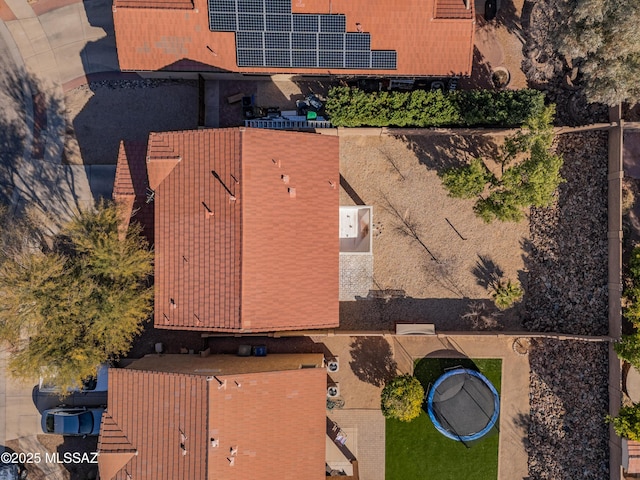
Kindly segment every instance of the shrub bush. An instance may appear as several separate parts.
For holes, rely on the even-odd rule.
[[[472,126],[495,126],[514,127],[522,125],[529,118],[539,115],[544,109],[544,94],[534,90],[510,90],[500,91],[482,90],[449,92],[417,90],[410,92],[380,92],[366,93],[356,88],[344,87],[334,87],[329,92],[326,104],[326,110],[334,126],[353,127],[367,126],[378,127],[386,126],[405,127]]]
[[[606,416],[607,422],[611,423],[616,433],[621,437],[631,440],[640,441],[640,404],[636,404],[632,406],[624,406],[621,408],[617,417]]]
[[[514,304],[522,299],[524,293],[520,285],[512,283],[509,279],[505,282],[501,281],[494,285],[494,290],[492,297],[496,306],[501,310],[506,310]]]
[[[404,422],[408,422],[419,416],[424,398],[424,389],[417,378],[410,375],[403,375],[395,378],[388,383],[384,388],[381,395],[381,409],[385,418],[393,418]]]

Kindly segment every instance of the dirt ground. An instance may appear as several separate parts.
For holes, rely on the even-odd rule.
[[[490,299],[489,282],[496,276],[522,282],[525,278],[522,245],[528,237],[528,222],[486,224],[475,216],[472,209],[474,201],[450,198],[442,186],[437,170],[455,165],[461,165],[469,151],[480,154],[492,151],[501,138],[472,137],[424,132],[419,135],[407,135],[403,137],[373,136],[340,137],[342,184],[341,205],[365,204],[373,206],[374,288],[380,291],[353,302],[340,302],[341,330],[394,329],[395,322],[412,323],[434,323],[437,330],[496,329],[520,330],[519,308],[515,307],[503,313],[496,312]],[[471,310],[480,310],[485,318],[473,325]],[[407,226],[411,226],[417,235],[407,234]]]

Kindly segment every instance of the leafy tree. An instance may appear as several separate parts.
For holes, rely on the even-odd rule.
[[[620,437],[635,441],[640,441],[640,404],[635,404],[632,406],[624,406],[621,408],[617,417],[606,416],[607,422],[612,424],[615,431]]]
[[[530,157],[519,164],[507,169],[504,173],[501,180],[502,187],[508,192],[512,192],[516,199],[517,204],[521,206],[534,206],[541,207],[548,206],[553,200],[554,193],[563,181],[560,172],[563,162],[559,156],[552,154],[540,141],[535,141],[531,147]]]
[[[395,378],[388,383],[384,388],[381,395],[381,407],[383,415],[387,418],[393,418],[404,422],[408,422],[419,416],[424,398],[424,389],[417,378],[410,375],[403,375]]]
[[[614,345],[615,350],[619,357],[634,366],[635,368],[640,369],[640,334],[638,330],[640,326],[640,246],[636,246],[632,251],[630,257],[627,281],[628,285],[624,292],[623,301],[623,316],[634,326],[634,332],[626,335],[622,335],[621,340]]]
[[[598,102],[610,105],[616,105],[622,102],[637,103],[640,99],[640,87],[637,80],[640,69],[640,38],[637,34],[637,26],[640,21],[640,4],[635,0],[577,0],[560,3],[560,15],[566,19],[566,25],[558,29],[554,40],[558,51],[567,58],[575,61],[583,75],[582,83],[589,102]]]
[[[472,198],[478,196],[484,191],[486,184],[493,180],[493,176],[488,170],[481,159],[473,159],[469,164],[462,167],[450,169],[445,171],[440,175],[442,179],[443,184],[448,191],[450,196],[456,198]]]
[[[67,387],[79,384],[85,378],[93,374],[97,365],[127,352],[135,335],[141,331],[143,322],[151,313],[152,290],[149,284],[149,277],[152,272],[152,255],[136,224],[132,224],[126,234],[120,230],[120,212],[117,206],[101,202],[94,210],[81,212],[64,227],[52,250],[28,248],[14,249],[2,253],[0,261],[0,337],[11,345],[12,353],[9,363],[9,371],[14,377],[31,378],[35,372],[42,371],[64,391]],[[3,229],[2,237],[9,237],[11,232]]]
[[[614,348],[618,356],[623,360],[629,363],[637,369],[640,369],[640,336],[636,333],[622,336],[621,340],[614,344]]]
[[[496,306],[501,310],[505,310],[511,307],[515,303],[521,300],[524,293],[520,285],[512,283],[509,278],[506,282],[502,281],[497,282],[497,284],[493,286],[494,292],[492,293],[492,297]]]
[[[504,222],[517,222],[522,220],[524,216],[521,206],[518,202],[516,197],[511,191],[492,191],[487,198],[482,198],[477,201],[473,208],[475,214],[487,223],[489,223],[494,220],[498,220]]]
[[[507,137],[496,160],[502,165],[502,175],[499,179],[489,173],[480,159],[475,160],[466,166],[447,170],[440,175],[450,196],[461,198],[471,198],[479,195],[488,187],[488,193],[486,197],[478,199],[474,206],[474,213],[488,223],[495,220],[517,222],[524,218],[523,209],[532,206],[542,207],[547,206],[553,201],[555,191],[564,180],[560,175],[563,159],[551,151],[553,136],[552,124],[555,107],[552,105],[545,108],[537,115],[526,120],[522,129],[513,135]],[[518,158],[526,154],[529,156],[517,162]]]

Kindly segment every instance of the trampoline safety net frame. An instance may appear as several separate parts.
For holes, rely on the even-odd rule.
[[[448,438],[464,443],[477,440],[487,434],[494,427],[499,415],[499,396],[497,390],[485,376],[478,371],[462,368],[456,368],[441,375],[429,391],[427,402],[428,415],[437,430]]]

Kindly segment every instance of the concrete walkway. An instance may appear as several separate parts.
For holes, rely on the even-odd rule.
[[[5,22],[13,38],[23,60],[27,71],[54,88],[67,89],[86,82],[86,76],[94,73],[119,70],[115,45],[110,0],[92,0],[85,2],[77,1],[69,5],[57,1],[44,0],[33,5],[38,7],[39,16],[26,0],[4,0],[16,18]]]

